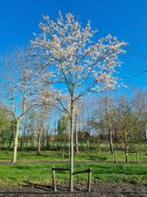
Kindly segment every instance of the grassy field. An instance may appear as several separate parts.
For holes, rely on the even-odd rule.
[[[92,167],[93,173],[93,182],[116,182],[137,183],[147,183],[147,167],[144,163],[139,165],[135,164],[121,165],[108,164],[104,163],[106,164],[76,164],[75,166],[75,170],[80,170],[85,169],[89,167]],[[14,166],[0,166],[0,184],[1,186],[8,185],[22,185],[27,181],[34,183],[46,184],[50,184],[51,182],[51,171],[52,165],[50,164],[40,164],[30,165],[21,164]],[[58,182],[61,183],[66,182],[68,179],[68,174],[64,173],[58,173],[57,176]],[[85,182],[87,178],[86,175],[80,175],[75,177],[76,182]],[[66,167],[69,165],[65,164],[56,164],[56,167]]]
[[[59,151],[42,151],[42,153],[41,155],[37,155],[35,151],[18,151],[18,162],[22,163],[25,162],[39,162],[52,161],[50,162],[59,161],[67,161],[68,159],[68,154],[67,152]],[[78,153],[80,154],[75,154],[75,161],[80,162],[114,162],[114,156],[112,153],[111,155],[109,151],[86,151],[82,152]],[[0,162],[5,161],[6,161],[10,162],[12,158],[12,152],[10,151],[0,151]],[[117,158],[118,162],[124,162],[125,160],[125,156],[124,152],[120,151],[118,151],[117,154]],[[143,162],[147,162],[147,153],[143,152],[140,152],[139,155],[140,161]],[[137,160],[136,157],[136,153],[129,153],[129,162],[134,162],[134,164]]]
[[[57,152],[51,151],[46,151],[42,152],[42,155],[37,155],[36,152],[31,151],[29,152],[18,152],[18,164],[14,165],[6,162],[11,162],[12,152],[8,151],[0,151],[0,163],[1,161],[0,170],[0,186],[17,185],[23,185],[27,181],[34,183],[45,184],[50,184],[52,179],[51,170],[53,166],[57,167],[61,167],[63,168],[68,167],[68,155],[64,153],[64,159],[62,151]],[[108,152],[94,152],[82,152],[75,156],[75,171],[82,170],[86,169],[90,167],[92,168],[92,181],[96,183],[99,182],[115,182],[138,183],[147,183],[147,162],[147,156],[144,152],[140,156],[142,163],[136,164],[136,157],[135,153],[131,153],[129,156],[130,163],[126,164],[124,162],[125,157],[123,152],[118,152],[118,157],[119,163],[115,164],[114,161],[114,156]],[[68,173],[61,172],[63,173],[57,173],[57,177],[58,183],[66,183],[68,180]],[[82,174],[82,175],[75,176],[75,182],[84,182],[88,179],[86,175]]]

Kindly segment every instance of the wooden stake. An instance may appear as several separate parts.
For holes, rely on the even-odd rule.
[[[88,175],[88,188],[87,189],[89,193],[91,190],[91,180],[92,174],[92,170],[93,169],[89,168]]]
[[[56,180],[55,175],[55,171],[56,170],[52,169],[52,174],[53,186],[53,190],[56,192],[57,191],[56,186]]]

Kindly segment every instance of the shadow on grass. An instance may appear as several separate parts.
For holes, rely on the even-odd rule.
[[[89,156],[89,160],[98,161],[106,161],[107,159],[108,158],[103,156],[99,156],[95,157],[94,155],[90,155],[92,156]]]
[[[48,192],[53,192],[53,187],[51,185],[47,185],[34,183],[28,181],[24,181],[24,184],[20,186],[22,186],[28,188],[32,188],[36,189],[40,191],[41,190]],[[68,186],[64,184],[60,185],[62,184],[58,185],[57,183],[56,187],[57,185],[57,189],[58,191],[69,192],[69,186]]]
[[[38,190],[38,192],[42,190],[42,191],[47,192],[54,192],[53,189],[54,188],[50,185],[46,185],[34,183],[28,181],[24,181],[24,184],[20,186],[22,186],[28,188],[34,189],[33,188]],[[87,192],[87,184],[82,184],[78,183],[80,184],[75,184],[74,191],[77,192]],[[56,187],[57,187],[57,191],[59,192],[63,191],[61,192],[69,192],[69,185],[67,184],[57,184]]]
[[[20,186],[31,188],[34,188],[40,190],[49,191],[53,191],[53,190],[52,186],[48,185],[39,184],[30,182],[28,181],[24,181],[24,184]]]

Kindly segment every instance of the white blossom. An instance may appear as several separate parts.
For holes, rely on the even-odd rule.
[[[92,31],[90,22],[83,28],[78,20],[69,12],[64,18],[60,12],[57,21],[50,20],[50,17],[46,16],[43,17],[44,21],[39,25],[41,32],[32,42],[33,53],[36,53],[44,63],[44,65],[47,69],[42,70],[41,72],[43,76],[42,79],[52,81],[52,84],[54,84],[53,88],[61,92],[66,89],[66,93],[74,91],[74,96],[77,97],[83,94],[85,94],[87,89],[87,93],[94,90],[99,91],[109,89],[114,89],[117,84],[117,78],[113,76],[116,72],[116,68],[121,65],[121,61],[119,59],[119,55],[125,52],[122,48],[127,45],[124,41],[120,41],[115,37],[109,34],[105,37],[101,38],[97,41],[94,40],[94,36],[97,31]],[[58,87],[56,83],[62,84]]]

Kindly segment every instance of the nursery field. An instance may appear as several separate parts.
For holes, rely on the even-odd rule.
[[[147,0],[133,1],[122,0],[100,1],[96,0],[90,1],[63,0],[33,1],[6,0],[0,2],[0,91],[0,197],[39,197],[62,196],[72,197],[147,197],[147,65],[146,37],[147,16]]]
[[[42,151],[41,154],[38,155],[36,151],[26,150],[24,151],[18,151],[18,154],[17,163],[29,163],[38,162],[36,163],[43,162],[52,162],[50,163],[59,162],[65,162],[69,160],[69,155],[67,151],[60,151],[54,150]],[[114,163],[115,161],[115,155],[106,150],[104,151],[89,150],[87,151],[81,151],[77,154],[74,155],[75,162],[98,162],[96,163],[103,162]],[[13,153],[11,152],[13,151],[1,150],[0,153],[0,163],[5,162],[11,162]],[[139,152],[139,159],[140,163],[147,163],[147,153],[145,149],[147,147],[144,147],[144,150]],[[137,161],[136,152],[132,152],[128,153],[128,163],[136,163]],[[125,155],[124,151],[117,151],[117,159],[118,163],[124,163],[125,161]]]
[[[13,165],[11,164],[12,152],[10,151],[0,151],[0,183],[1,187],[8,186],[18,186],[23,185],[27,182],[39,184],[52,185],[52,167],[69,168],[68,158],[68,154],[61,151],[42,151],[41,155],[37,155],[35,151],[18,151],[18,160],[17,164]],[[140,153],[140,159],[138,164],[136,158],[136,153],[130,153],[128,157],[128,163],[125,163],[125,159],[124,152],[118,151],[117,154],[117,164],[114,159],[114,155],[109,152],[104,152],[88,151],[86,152],[81,152],[75,155],[75,171],[84,170],[92,167],[92,184],[101,183],[124,183],[139,184],[143,184],[147,183],[147,156],[145,152]],[[56,176],[58,185],[63,184],[67,185],[69,174],[66,172],[59,172]],[[74,176],[75,184],[81,184],[86,183],[87,179],[87,175],[82,174]]]

